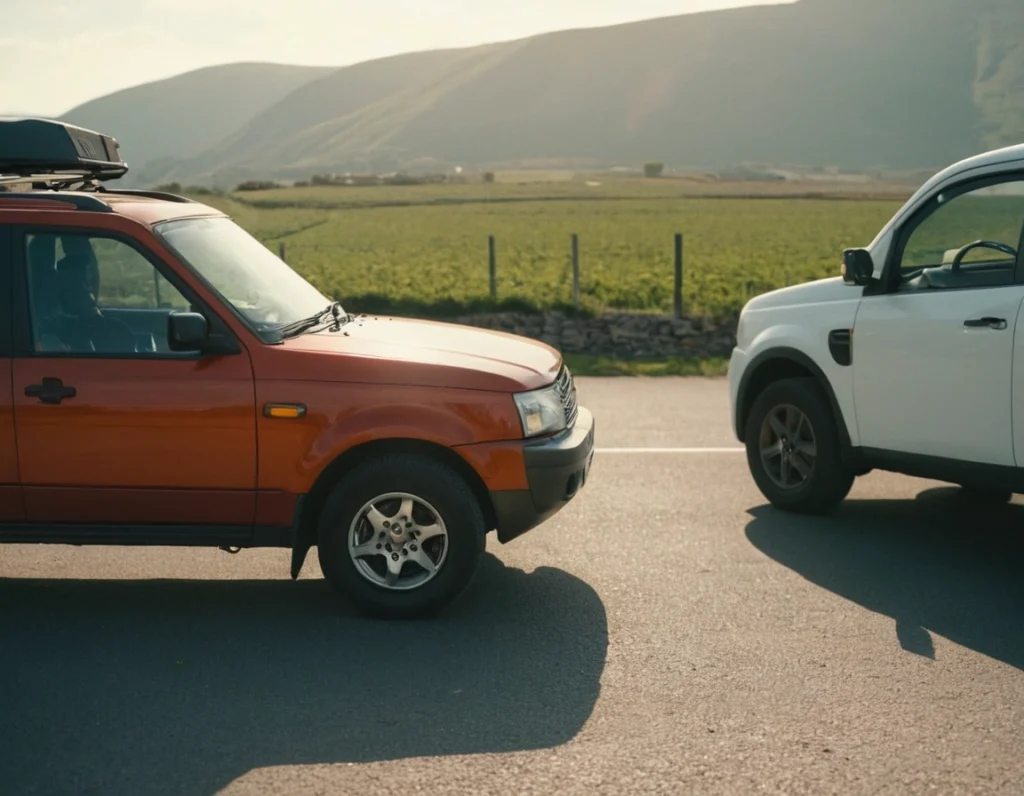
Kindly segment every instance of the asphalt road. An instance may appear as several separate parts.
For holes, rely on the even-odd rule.
[[[878,473],[863,478],[840,513],[827,521],[786,518],[765,507],[738,454],[728,452],[616,453],[606,447],[733,448],[724,381],[581,380],[582,400],[597,414],[599,447],[593,478],[575,503],[540,529],[504,548],[492,540],[481,577],[457,607],[433,622],[398,625],[361,620],[331,600],[312,555],[298,584],[287,580],[287,553],[0,547],[0,792],[7,794],[438,794],[833,793],[1020,793],[1024,779],[1024,506],[969,511],[942,485]]]

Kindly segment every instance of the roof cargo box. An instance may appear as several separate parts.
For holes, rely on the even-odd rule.
[[[61,122],[45,119],[0,117],[0,176],[25,176],[58,175],[81,176],[98,180],[116,179],[128,172],[127,166],[121,157],[118,143],[113,137]]]

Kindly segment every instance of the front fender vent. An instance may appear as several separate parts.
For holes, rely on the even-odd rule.
[[[831,355],[835,362],[841,366],[846,367],[852,365],[852,330],[846,329],[830,330],[828,337],[828,344]]]

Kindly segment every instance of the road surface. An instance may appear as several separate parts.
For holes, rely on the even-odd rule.
[[[582,379],[581,398],[597,415],[599,452],[592,479],[579,499],[547,525],[503,548],[491,539],[481,577],[457,607],[432,623],[390,624],[362,620],[332,601],[312,554],[298,583],[287,580],[288,553],[157,549],[0,547],[0,791],[7,794],[457,794],[816,794],[1019,793],[1024,779],[1024,506],[967,512],[943,485],[875,472],[860,481],[839,515],[826,521],[784,517],[765,507],[729,429],[726,384],[720,380]]]

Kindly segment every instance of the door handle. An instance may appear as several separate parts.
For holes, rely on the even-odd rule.
[[[47,404],[60,404],[64,398],[74,398],[77,394],[76,388],[64,385],[61,379],[53,377],[44,377],[41,384],[28,385],[25,389],[25,396],[38,398],[40,403]]]
[[[970,328],[988,327],[999,330],[1003,330],[1007,328],[1007,323],[1005,319],[993,317],[983,317],[983,318],[968,320],[964,321],[964,326]]]

